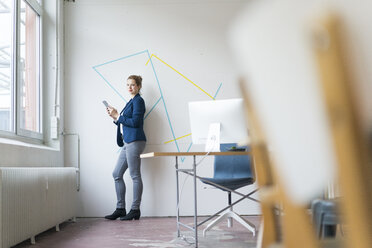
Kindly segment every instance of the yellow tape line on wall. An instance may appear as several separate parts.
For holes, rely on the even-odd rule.
[[[156,58],[163,63],[169,67],[180,75],[195,86],[207,95],[212,99],[214,100],[214,97],[213,97],[208,93],[200,87],[185,76],[177,70],[158,57],[154,54],[153,53],[150,57],[150,59],[146,62],[146,66],[147,65],[152,57],[155,57]]]

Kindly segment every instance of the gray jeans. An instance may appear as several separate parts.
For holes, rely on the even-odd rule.
[[[115,186],[117,197],[117,208],[125,208],[126,206],[125,200],[126,188],[123,176],[129,166],[130,175],[133,181],[133,201],[131,209],[135,210],[139,209],[140,206],[143,187],[141,175],[141,167],[140,169],[141,162],[140,155],[144,150],[146,142],[144,141],[136,141],[129,143],[124,143],[124,146],[121,151],[114,170],[113,173],[113,177],[115,182]]]

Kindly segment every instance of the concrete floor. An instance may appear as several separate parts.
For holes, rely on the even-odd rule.
[[[36,245],[31,245],[29,240],[15,246],[12,248],[23,248],[27,247],[38,248],[101,248],[151,247],[164,248],[190,247],[194,247],[192,232],[181,228],[183,238],[177,237],[176,226],[176,219],[173,217],[156,218],[144,217],[137,221],[132,221],[126,222],[118,220],[110,221],[103,218],[78,218],[76,222],[66,222],[60,225],[60,231],[56,233],[55,229],[51,229],[43,233],[36,236]],[[235,248],[246,247],[255,247],[256,239],[250,232],[238,223],[236,221],[231,229],[227,227],[227,222],[223,222],[208,232],[206,237],[202,237],[202,230],[205,226],[199,227],[199,248],[209,247],[213,248],[220,247],[231,247]],[[246,219],[255,224],[258,231],[260,216],[247,216]],[[183,223],[192,224],[194,219],[190,217],[185,217],[181,219]]]

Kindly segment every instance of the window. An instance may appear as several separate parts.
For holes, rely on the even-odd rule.
[[[20,18],[21,20],[19,40],[18,75],[18,81],[20,88],[20,98],[21,102],[19,106],[20,108],[20,128],[26,130],[36,132],[40,132],[41,121],[40,120],[40,99],[39,54],[39,15],[23,0],[21,2],[21,8]]]
[[[12,12],[12,0],[0,0],[0,66],[0,130],[9,131],[13,131],[13,122],[12,118],[13,114],[12,103],[13,99],[12,98],[13,93],[12,84],[13,79],[12,72],[12,59],[11,59],[13,55],[12,50],[12,35],[13,31]]]
[[[42,139],[42,104],[41,65],[40,61],[41,55],[41,7],[39,1],[33,0],[0,0],[0,41],[0,131],[33,138]]]

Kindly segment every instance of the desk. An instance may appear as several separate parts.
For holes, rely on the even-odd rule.
[[[196,173],[196,156],[228,156],[245,155],[249,155],[252,153],[245,151],[230,151],[228,152],[212,152],[208,153],[204,152],[154,152],[142,154],[140,156],[141,159],[147,158],[160,157],[168,157],[170,156],[175,157],[176,180],[177,188],[177,234],[180,238],[180,225],[181,225],[193,231],[194,231],[195,247],[198,247],[198,227],[211,219],[213,216],[206,219],[199,223],[197,219],[197,200],[196,179],[200,177]],[[181,172],[193,176],[194,192],[194,226],[190,226],[180,222],[179,209],[179,202],[180,198],[179,191],[179,172]],[[193,160],[192,169],[178,169],[178,156],[193,156]],[[210,183],[218,187],[223,189],[224,187],[211,182]],[[227,208],[221,210],[218,214],[226,210],[229,206],[225,207]],[[238,192],[234,192],[242,196],[245,195]],[[247,198],[254,199],[249,197]]]

